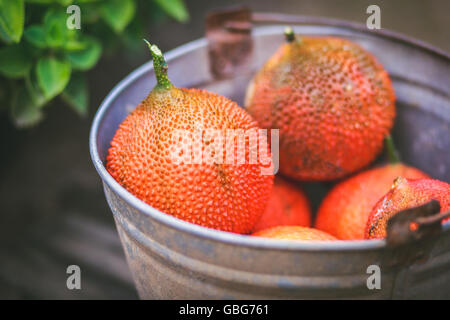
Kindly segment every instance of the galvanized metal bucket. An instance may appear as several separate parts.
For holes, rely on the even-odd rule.
[[[116,86],[103,102],[97,113],[91,130],[90,147],[93,162],[103,182],[107,200],[112,210],[129,265],[141,298],[237,299],[296,298],[450,298],[450,222],[445,225],[440,235],[426,246],[407,246],[401,249],[386,247],[386,240],[321,242],[308,243],[270,240],[222,232],[197,226],[164,214],[139,200],[122,188],[105,170],[104,163],[111,140],[119,124],[156,83],[151,61],[133,72]],[[398,110],[394,134],[404,161],[422,169],[434,177],[446,181],[450,181],[450,60],[448,55],[422,43],[385,31],[372,32],[361,26],[339,21],[278,15],[273,17],[294,25],[295,33],[307,35],[332,35],[348,38],[360,44],[375,55],[389,71],[396,90]],[[252,33],[253,49],[249,71],[220,81],[213,76],[209,64],[208,43],[205,38],[192,42],[166,53],[171,81],[179,87],[201,87],[233,99],[242,105],[246,86],[251,76],[276,49],[283,40],[283,24],[255,28]],[[379,266],[381,271],[381,289],[369,289],[367,282],[371,274],[367,268],[372,265]],[[427,259],[410,264],[403,258],[426,249]]]

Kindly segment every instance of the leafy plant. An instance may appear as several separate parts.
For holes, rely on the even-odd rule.
[[[89,95],[85,72],[95,66],[101,57],[105,48],[115,48],[119,42],[136,48],[136,42],[143,38],[145,25],[149,21],[155,21],[167,15],[182,23],[189,19],[183,0],[0,0],[0,112],[8,112],[17,127],[29,127],[43,119],[43,109],[57,97],[61,97],[78,115],[87,115]],[[72,3],[80,7],[81,29],[72,29],[68,27],[67,20],[72,14],[66,10]]]

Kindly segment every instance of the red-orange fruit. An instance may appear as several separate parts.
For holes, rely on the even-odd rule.
[[[237,233],[249,233],[264,211],[270,195],[273,182],[273,175],[261,174],[262,165],[258,163],[254,164],[248,161],[243,164],[234,163],[228,164],[217,161],[189,161],[189,157],[184,158],[182,153],[172,152],[178,149],[179,133],[183,132],[187,136],[209,129],[216,129],[223,132],[229,129],[258,129],[257,124],[247,113],[234,102],[224,97],[200,89],[180,89],[173,86],[167,78],[167,66],[161,53],[157,47],[149,45],[152,54],[155,71],[158,82],[155,87],[134,111],[130,113],[119,127],[111,143],[106,165],[108,171],[121,185],[138,198],[157,209],[183,220],[206,227]],[[199,141],[195,148],[205,151],[216,144],[216,136]],[[250,147],[245,147],[245,154],[247,161]]]
[[[428,178],[425,173],[417,169],[400,163],[396,163],[379,167],[362,172],[339,183],[329,192],[320,205],[315,222],[315,227],[319,229],[327,232],[342,240],[363,240],[367,222],[370,212],[379,199],[388,192],[392,185],[395,178],[402,176],[413,179]]]
[[[441,208],[441,213],[450,210],[450,184],[438,180],[430,179],[424,179],[412,180],[402,177],[398,177],[395,181],[390,191],[383,197],[379,200],[372,210],[369,216],[366,227],[365,236],[366,239],[386,238],[386,230],[387,222],[392,216],[401,211],[421,205],[433,199],[439,201]]]
[[[299,187],[288,181],[278,176],[275,176],[274,184],[270,198],[265,211],[252,231],[255,232],[272,227],[290,225],[309,227],[311,214],[310,205],[305,193]]]
[[[302,180],[324,181],[344,177],[368,165],[382,149],[383,139],[392,128],[395,115],[395,94],[388,74],[375,57],[356,44],[348,40],[332,37],[296,37],[291,33],[287,33],[289,41],[281,46],[254,77],[247,90],[245,105],[247,110],[257,121],[262,128],[279,129],[279,150],[280,172],[290,177]]]
[[[327,241],[338,240],[333,236],[327,233],[317,229],[299,226],[278,226],[267,229],[262,230],[258,232],[252,234],[252,236],[269,238],[283,240],[289,240],[312,241]]]

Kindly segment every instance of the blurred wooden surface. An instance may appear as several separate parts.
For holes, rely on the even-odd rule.
[[[136,299],[137,295],[130,275],[116,230],[109,225],[78,215],[68,215],[56,223],[50,228],[37,228],[23,237],[0,250],[0,298],[7,299]],[[67,276],[66,270],[69,265],[78,265],[81,270],[81,290],[69,290],[66,285]]]

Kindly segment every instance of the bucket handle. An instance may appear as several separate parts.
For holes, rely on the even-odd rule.
[[[212,76],[216,79],[230,78],[244,72],[249,69],[253,48],[253,40],[251,36],[252,27],[251,14],[250,9],[244,6],[240,6],[221,10],[210,11],[207,15],[205,23],[206,35],[208,42],[208,49],[210,69]]]
[[[410,265],[420,260],[425,261],[428,257],[435,243],[442,231],[442,221],[450,216],[450,211],[440,213],[441,207],[439,202],[433,199],[425,204],[412,208],[401,211],[390,218],[387,223],[386,232],[387,233],[386,240],[387,246],[389,250],[388,259],[385,259],[385,263],[391,265]]]

